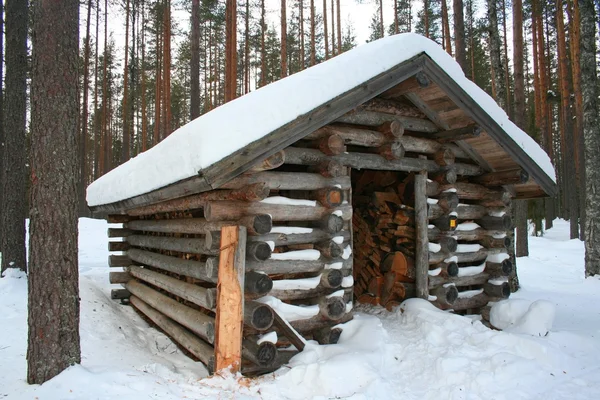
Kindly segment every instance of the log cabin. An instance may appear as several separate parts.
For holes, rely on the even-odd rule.
[[[420,297],[449,312],[488,314],[490,303],[510,296],[507,278],[513,271],[511,201],[556,194],[555,173],[547,155],[528,135],[514,125],[491,98],[465,77],[455,61],[433,42],[415,34],[401,34],[372,42],[250,93],[213,110],[180,128],[154,147],[98,179],[86,190],[89,208],[112,224],[108,231],[110,282],[122,286],[112,291],[112,297],[124,301],[172,338],[189,356],[204,363],[210,372],[226,367],[251,375],[275,370],[304,348],[307,340],[335,345],[356,303],[378,304],[391,310],[407,298]]]

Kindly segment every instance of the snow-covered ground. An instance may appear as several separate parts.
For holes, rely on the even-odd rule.
[[[534,336],[494,331],[471,319],[442,312],[414,301],[393,312],[371,307],[358,307],[355,319],[347,324],[338,345],[326,346],[310,345],[292,360],[291,366],[255,380],[226,375],[201,380],[206,374],[203,367],[190,361],[163,335],[146,325],[130,307],[123,306],[109,299],[105,221],[82,219],[80,223],[80,268],[82,364],[72,367],[42,386],[28,386],[26,382],[27,280],[13,271],[0,281],[0,399],[180,399],[185,398],[286,399],[335,398],[372,399],[599,399],[600,392],[600,280],[584,279],[583,244],[576,240],[568,240],[568,224],[561,220],[542,238],[530,238],[531,257],[519,259],[518,266],[522,289],[510,298],[526,301],[546,300],[555,306],[555,323],[547,336]]]

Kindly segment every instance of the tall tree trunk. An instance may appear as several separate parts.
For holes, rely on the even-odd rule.
[[[326,60],[330,58],[329,51],[329,42],[328,33],[327,12],[327,0],[323,0],[323,18],[324,34],[325,52],[325,56]]]
[[[128,95],[129,97],[129,73],[128,66],[129,38],[130,0],[126,0],[126,25],[124,53],[124,73],[122,111],[122,126],[123,144],[121,154],[121,163],[123,163],[130,159],[130,143],[129,120]]]
[[[192,0],[191,21],[191,44],[190,71],[191,75],[190,80],[190,119],[192,120],[200,116],[200,59],[199,55],[200,47],[200,0]]]
[[[569,76],[568,72],[566,43],[564,21],[563,4],[562,0],[556,0],[557,45],[558,49],[559,73],[560,97],[561,99],[560,112],[563,176],[565,198],[569,215],[570,225],[570,235],[571,239],[578,238],[579,233],[578,222],[578,211],[577,192],[574,183],[576,179],[575,172],[573,135],[569,107],[570,92],[569,85]]]
[[[3,231],[2,260],[0,275],[8,268],[17,268],[23,271],[27,271],[25,248],[26,190],[25,179],[26,109],[27,87],[27,44],[28,0],[12,0],[6,3],[6,45],[5,62],[6,66],[5,89],[5,105],[4,124],[5,142],[3,158],[4,185],[2,189],[4,193],[0,221]],[[77,105],[73,111],[76,122],[79,108]]]
[[[454,43],[456,60],[461,67],[463,71],[466,71],[466,62],[465,39],[464,17],[463,4],[463,0],[453,0],[454,24]]]
[[[445,49],[448,54],[452,57],[452,50],[450,30],[449,23],[449,19],[447,5],[446,0],[442,0],[442,12],[443,28],[445,43]]]
[[[468,0],[468,6],[467,4],[468,9],[469,23],[469,48],[471,67],[471,80],[475,83],[475,67],[474,44],[474,27],[473,22],[474,18],[473,9],[473,0]]]
[[[497,5],[496,0],[487,0],[488,7],[487,11],[488,19],[488,27],[490,46],[490,56],[493,84],[494,82],[493,91],[494,98],[505,111],[508,111],[507,108],[505,92],[508,88],[504,88],[504,70],[501,59],[501,47],[498,29],[497,10]]]
[[[336,44],[336,36],[335,31],[336,33],[335,24],[336,19],[335,16],[335,0],[331,0],[331,56],[333,57],[340,52],[337,51]]]
[[[249,23],[250,13],[250,0],[246,0],[245,9],[246,7],[245,20],[245,34],[244,67],[244,95],[250,91],[250,36],[250,27]],[[286,65],[287,63],[287,56],[286,58]],[[287,39],[287,33],[286,36]]]
[[[281,77],[283,78],[287,76],[287,71],[288,67],[287,62],[287,29],[286,6],[286,0],[281,0]]]
[[[142,152],[147,150],[148,141],[147,132],[148,134],[147,117],[146,90],[146,75],[145,52],[145,29],[141,29],[141,72],[142,76],[141,83],[141,91],[142,131],[141,146]],[[145,0],[142,0],[142,24],[145,25]]]
[[[310,4],[311,10],[310,14],[311,22],[310,31],[311,29],[311,39],[310,60],[310,65],[313,66],[316,64],[316,57],[315,30],[315,13],[314,0],[310,0]]]
[[[156,60],[155,83],[155,113],[154,124],[153,145],[155,145],[161,140],[161,123],[162,101],[162,88],[161,77],[162,73],[161,62],[163,52],[162,51],[161,25],[157,19],[156,24],[157,27],[156,32]]]
[[[102,112],[102,124],[100,144],[100,176],[105,174],[108,169],[108,140],[107,136],[108,110],[107,104],[109,100],[107,92],[108,92],[107,78],[108,38],[107,18],[108,4],[108,0],[105,0],[104,7],[104,25],[103,70]]]
[[[235,99],[237,86],[237,19],[236,0],[227,0],[226,7],[226,41],[225,45],[226,49],[225,64],[225,94],[224,99],[225,103]]]
[[[430,36],[429,17],[429,0],[423,0],[424,23],[425,35],[428,39]]]
[[[512,4],[513,10],[513,52],[514,82],[515,86],[514,93],[514,122],[520,128],[525,130],[526,126],[525,93],[524,85],[523,38],[523,19],[522,0],[513,0]],[[528,247],[527,210],[527,201],[523,200],[515,200],[515,214],[517,234],[516,247],[516,257],[529,256]],[[511,286],[513,286],[513,281],[511,278]],[[518,287],[518,279],[515,286]]]
[[[585,245],[585,276],[591,276],[600,274],[600,120],[598,116],[598,90],[596,56],[596,39],[597,35],[595,22],[596,16],[593,0],[577,0],[581,17],[581,57],[580,61],[582,86],[584,139],[585,143],[586,195]]]
[[[299,16],[300,38],[300,70],[305,70],[305,49],[304,26],[304,11],[303,0],[299,0]]]
[[[506,103],[506,110],[508,115],[511,115],[512,111],[510,95],[510,82],[509,78],[510,72],[509,67],[508,52],[508,48],[507,23],[506,12],[507,14],[506,0],[502,0],[502,8],[503,30],[503,41],[504,75],[505,79],[504,82]],[[523,22],[521,16],[521,24]],[[513,29],[514,32],[514,26]],[[522,26],[521,29],[522,32]]]
[[[28,320],[27,381],[31,384],[40,384],[52,378],[71,365],[80,362],[78,267],[78,228],[77,207],[78,155],[76,141],[77,136],[79,4],[77,0],[34,2],[34,8],[32,44],[33,48],[32,71],[31,153],[32,179],[31,185],[30,264],[28,294]]]
[[[394,34],[398,34],[399,33],[399,29],[398,10],[398,0],[394,0]]]
[[[338,54],[342,54],[342,41],[341,16],[341,10],[340,1],[342,0],[337,0],[337,38]]]
[[[170,0],[165,0],[164,19],[164,25],[163,32],[164,43],[163,48],[164,52],[163,63],[163,79],[164,87],[163,91],[164,95],[163,101],[164,111],[164,124],[163,133],[164,137],[170,135],[172,128],[172,117],[171,94],[171,70],[170,72],[171,64],[171,19],[170,14],[171,4]]]
[[[98,98],[98,90],[99,82],[98,75],[99,53],[99,30],[100,0],[96,0],[96,15],[95,38],[95,50],[94,73],[94,180],[99,178],[100,174],[100,166],[99,168],[101,153],[101,119],[99,115]]]
[[[78,185],[79,202],[79,211],[80,215],[87,215],[88,210],[85,199],[85,192],[87,184],[87,152],[88,130],[88,106],[89,84],[89,69],[90,47],[90,28],[91,12],[93,1],[88,0],[88,5],[86,25],[86,32],[83,70],[84,74],[83,79],[83,103],[80,124],[81,128],[81,132],[79,144],[80,160],[80,181]]]
[[[266,32],[265,9],[265,0],[261,0],[261,70],[260,87],[267,85],[266,73],[267,75],[266,66],[266,59],[265,38]]]
[[[3,79],[0,79],[0,187],[6,187],[4,180],[4,174],[2,162],[3,158],[3,150],[5,145],[4,132],[4,121],[3,112],[4,108],[3,103],[4,92],[3,87]],[[4,60],[4,5],[3,1],[0,1],[0,60]],[[0,225],[0,253],[3,253],[3,240],[4,230],[2,225]],[[0,191],[0,215],[3,211],[3,199],[4,191]],[[4,77],[4,63],[0,61],[0,77]],[[2,270],[0,264],[0,279],[2,276]]]
[[[380,34],[382,38],[385,36],[384,24],[383,17],[383,1],[381,0],[379,0],[379,4],[380,22]]]

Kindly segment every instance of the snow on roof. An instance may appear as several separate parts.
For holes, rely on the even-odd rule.
[[[552,180],[556,181],[554,169],[547,155],[532,138],[511,122],[506,114],[489,95],[465,77],[459,65],[435,42],[416,34],[407,33],[387,37],[358,47],[334,58],[252,92],[223,105],[201,116],[178,129],[154,147],[130,160],[92,183],[87,189],[87,201],[89,206],[108,204],[141,195],[196,175],[200,171],[322,104],[421,53],[425,53],[438,65],[475,101],[481,106]]]

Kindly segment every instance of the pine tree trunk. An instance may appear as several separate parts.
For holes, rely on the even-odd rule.
[[[143,152],[147,150],[148,140],[147,112],[146,95],[146,79],[145,56],[145,29],[142,29],[141,36],[141,72],[142,76],[141,83],[141,95],[142,129],[141,148]],[[142,21],[145,21],[145,2],[146,1],[142,0]]]
[[[266,72],[267,74],[266,67],[266,61],[265,38],[266,32],[265,9],[265,0],[261,0],[261,70],[260,87],[267,85]]]
[[[464,73],[466,70],[466,61],[465,34],[464,21],[463,0],[453,0],[454,24],[454,40],[455,52],[456,60],[461,67]]]
[[[385,35],[384,25],[383,14],[383,1],[381,0],[379,0],[379,4],[380,22],[380,31],[381,37],[382,39]]]
[[[5,187],[4,176],[4,172],[2,167],[3,151],[5,145],[4,132],[4,121],[3,112],[4,108],[3,103],[4,92],[3,87],[3,79],[0,79],[0,187]],[[4,60],[4,5],[3,1],[0,1],[0,60]],[[4,230],[1,224],[0,226],[0,253],[3,253],[3,240]],[[0,214],[2,213],[3,207],[3,195],[4,191],[0,191]],[[0,61],[0,77],[4,76],[4,63]],[[1,264],[0,266],[0,279],[2,276]]]
[[[398,0],[394,0],[394,34],[398,34],[399,33],[399,29],[398,10]]]
[[[100,121],[98,102],[98,90],[99,82],[98,75],[99,53],[98,49],[99,47],[99,30],[100,0],[96,0],[96,19],[95,42],[94,80],[94,180],[98,179],[100,175],[99,168],[101,153],[101,119]]]
[[[342,38],[341,19],[341,8],[340,1],[342,0],[337,0],[337,42],[338,54],[342,54]]]
[[[505,91],[509,88],[504,88],[504,70],[501,58],[501,44],[498,30],[497,9],[496,0],[487,0],[488,8],[487,12],[488,18],[488,28],[490,44],[490,58],[492,71],[492,75],[495,85],[495,91],[493,91],[494,98],[503,109],[507,110]]]
[[[449,19],[447,5],[446,0],[442,0],[442,12],[443,28],[445,43],[445,49],[448,54],[452,57],[451,35],[450,34]]]
[[[200,48],[200,0],[192,0],[191,21],[191,40],[190,44],[191,48],[190,59],[191,64],[190,69],[191,76],[190,79],[190,119],[192,120],[200,116],[200,58],[199,54]]]
[[[327,1],[323,0],[323,18],[324,34],[325,52],[325,56],[326,60],[330,58],[329,51],[329,42],[328,33],[327,12]]]
[[[25,249],[26,190],[25,179],[25,158],[27,78],[27,44],[28,0],[12,0],[6,3],[6,45],[5,62],[6,68],[5,87],[4,142],[3,167],[4,175],[3,200],[0,221],[3,231],[3,248],[1,272],[3,273],[7,268],[17,268],[27,272]],[[79,108],[76,104],[74,112],[76,121]]]
[[[299,0],[299,16],[300,38],[300,70],[305,70],[305,49],[304,26],[304,11],[303,0]]]
[[[50,379],[71,365],[80,362],[78,273],[77,183],[79,179],[76,140],[77,135],[79,2],[75,0],[63,0],[52,2],[35,2],[34,10],[32,75],[31,150],[32,179],[31,188],[30,262],[28,304],[28,320],[27,381],[31,384],[40,384]]]
[[[315,13],[314,0],[310,0],[310,4],[311,10],[310,14],[311,22],[310,31],[311,29],[311,39],[310,60],[310,65],[313,66],[316,64],[316,56],[315,29]]]
[[[429,0],[423,0],[423,5],[424,25],[425,35],[428,39],[430,37],[429,16]]]
[[[154,111],[155,113],[154,124],[153,145],[155,145],[161,140],[161,126],[162,96],[162,88],[161,77],[162,73],[161,62],[162,57],[160,24],[157,19],[156,24],[157,28],[155,38],[156,48],[155,94],[155,104]]]
[[[226,7],[226,37],[225,76],[225,93],[224,99],[225,103],[235,99],[237,86],[237,21],[236,0],[227,0]]]
[[[92,0],[88,0],[88,5],[86,25],[86,33],[83,70],[83,103],[80,123],[81,127],[81,133],[79,142],[80,162],[80,181],[78,185],[79,202],[79,211],[80,215],[84,216],[88,215],[88,211],[85,199],[85,192],[87,185],[87,152],[88,130],[88,106],[89,84],[89,69],[90,47],[90,33]]]
[[[339,54],[339,52],[337,51],[335,35],[336,30],[335,27],[335,0],[331,0],[331,57],[333,57],[337,54]]]
[[[502,0],[502,6],[503,28],[503,45],[504,67],[504,82],[506,101],[506,110],[509,117],[513,111],[511,106],[510,91],[510,82],[509,78],[510,72],[509,68],[508,51],[508,41],[506,21],[507,20],[506,16],[507,10],[506,4],[506,0]],[[523,22],[521,17],[521,24]]]
[[[130,0],[126,0],[126,10],[125,14],[126,18],[126,25],[124,53],[124,73],[122,111],[122,133],[123,137],[121,153],[121,163],[123,163],[130,159],[130,143],[129,120],[128,96],[129,84],[128,56],[129,48],[129,24]]]
[[[598,116],[598,90],[596,58],[596,41],[597,36],[595,22],[596,15],[593,0],[577,0],[579,6],[581,18],[581,72],[583,107],[584,118],[583,123],[585,145],[586,193],[585,249],[585,272],[586,276],[600,275],[600,120]]]
[[[250,0],[246,0],[245,19],[245,40],[244,61],[244,94],[249,93],[250,89],[250,29],[249,25],[250,11]],[[287,33],[286,35],[286,42],[287,40]],[[287,56],[286,58],[286,64],[287,62]]]
[[[523,19],[522,0],[513,0],[512,4],[513,10],[513,46],[514,50],[513,54],[514,80],[515,85],[514,94],[514,121],[517,126],[524,130],[526,126],[525,93],[524,85],[523,38]],[[515,253],[516,257],[529,256],[528,246],[527,201],[523,200],[515,200],[516,240],[516,248]]]
[[[283,78],[287,76],[288,65],[287,64],[287,29],[286,6],[286,0],[281,0],[281,77]]]
[[[100,145],[99,176],[104,175],[108,169],[108,156],[107,152],[108,144],[107,135],[108,111],[107,104],[109,100],[107,92],[108,85],[107,84],[107,63],[108,35],[107,20],[108,0],[105,0],[104,7],[104,32],[103,78],[102,103],[102,123]]]
[[[170,8],[171,3],[170,0],[165,0],[163,36],[164,40],[163,51],[164,49],[163,64],[163,81],[164,87],[163,91],[164,121],[163,133],[164,137],[170,135],[172,128],[171,90],[171,81],[170,79],[171,73],[170,69],[171,65],[171,26]]]

